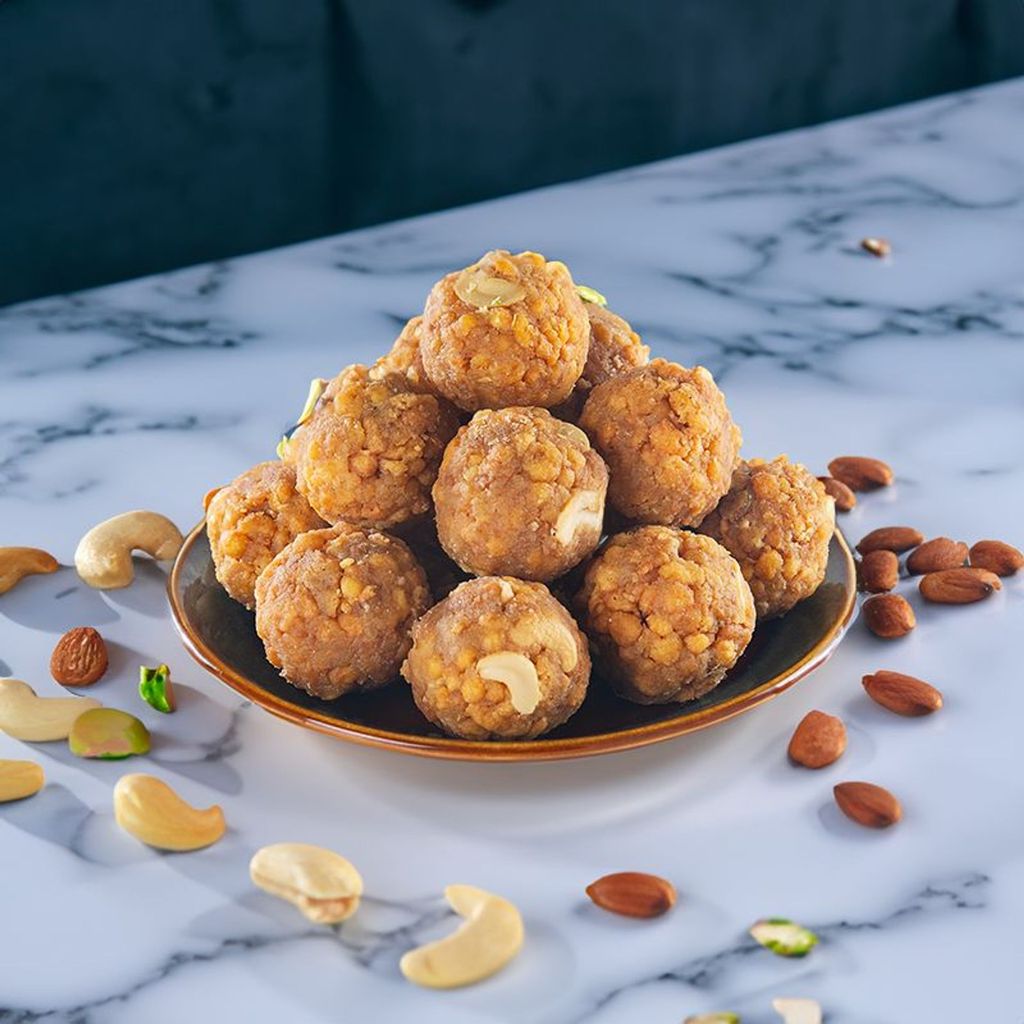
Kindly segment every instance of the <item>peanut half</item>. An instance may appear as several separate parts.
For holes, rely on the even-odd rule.
[[[520,913],[513,904],[501,897],[469,885],[450,885],[445,890],[445,897],[454,911],[465,919],[455,932],[439,940],[411,950],[402,957],[399,968],[409,981],[425,987],[441,989],[460,987],[474,983],[492,975],[509,963],[519,951],[523,943],[524,929]]]
[[[76,719],[87,710],[102,707],[101,702],[93,698],[81,697],[65,697],[51,698],[39,697],[27,683],[13,678],[2,678],[0,682],[0,730],[17,739],[32,742],[42,742],[66,739]]]
[[[148,845],[160,849],[174,851],[188,851],[200,849],[216,842],[225,834],[226,826],[222,810],[216,805],[203,809],[197,809],[180,798],[170,786],[156,777],[140,773],[123,775],[114,787],[113,800],[115,818],[119,826],[135,838]]]
[[[0,760],[0,803],[21,799],[34,795],[42,788],[45,782],[45,776],[42,767],[35,762],[24,760]]]
[[[29,547],[0,547],[0,595],[10,590],[27,575],[53,573],[60,567],[53,555],[41,549]]]
[[[461,272],[454,282],[453,289],[460,300],[480,311],[490,307],[510,305],[523,299],[526,294],[525,288],[517,282],[489,275],[480,267],[470,267]]]
[[[521,714],[531,714],[536,708],[540,699],[539,678],[534,664],[529,658],[519,652],[501,651],[484,657],[478,660],[476,668],[481,678],[503,683],[509,691],[509,698],[514,709]]]
[[[158,561],[173,560],[184,541],[177,527],[166,517],[155,512],[139,510],[123,513],[101,523],[89,530],[80,540],[75,553],[75,566],[80,576],[89,586],[100,589],[126,588],[132,581],[134,576],[132,557],[133,550],[142,550]]]
[[[358,871],[348,860],[330,849],[304,843],[278,843],[260,848],[250,861],[250,877],[256,886],[295,905],[310,921],[320,924],[334,924],[346,919],[357,911],[363,890],[363,881]]]

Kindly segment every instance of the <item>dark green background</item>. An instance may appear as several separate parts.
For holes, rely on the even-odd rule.
[[[1016,0],[323,0],[0,0],[0,304],[272,246],[855,113],[1024,72],[1024,6]]]

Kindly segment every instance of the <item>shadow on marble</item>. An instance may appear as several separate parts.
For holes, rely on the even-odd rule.
[[[4,596],[0,606],[0,616],[27,628],[59,635],[78,625],[90,625],[96,627],[117,621],[121,615],[108,605],[99,591],[92,589],[82,582],[73,568],[62,567],[55,573],[44,576],[30,577]]]
[[[9,677],[13,674],[11,668],[7,662],[0,658],[0,677]]]
[[[168,614],[168,604],[166,595],[167,573],[154,561],[135,558],[134,562],[135,578],[132,586],[105,591],[106,598],[113,605],[124,608],[153,619],[166,619]]]

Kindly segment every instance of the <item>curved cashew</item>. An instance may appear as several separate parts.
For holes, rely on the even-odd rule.
[[[773,999],[773,1008],[783,1018],[784,1024],[821,1024],[822,1016],[820,1004],[814,1000],[803,998],[780,998]]]
[[[180,798],[172,788],[156,777],[140,773],[123,775],[114,787],[113,800],[115,818],[119,826],[141,842],[159,849],[175,851],[187,851],[200,849],[218,841],[226,832],[226,824],[221,807],[214,805],[205,809],[197,809]]]
[[[582,529],[594,532],[599,536],[603,525],[605,500],[601,492],[590,490],[584,490],[576,493],[570,498],[560,512],[554,525],[554,537],[563,546],[569,546]]]
[[[479,659],[476,666],[477,672],[482,679],[502,682],[509,691],[509,698],[514,709],[521,714],[530,714],[535,710],[540,700],[540,691],[539,680],[536,668],[531,660],[519,652],[501,651]]]
[[[339,923],[357,911],[363,890],[363,881],[357,869],[345,858],[331,850],[314,845],[299,843],[278,843],[259,849],[250,862],[250,877],[255,885],[294,904],[311,922],[323,924]]]
[[[494,974],[512,960],[522,946],[524,931],[521,916],[515,906],[501,897],[469,885],[449,885],[444,895],[455,912],[465,919],[455,932],[444,938],[409,951],[401,959],[400,968],[407,979],[421,986],[432,988],[453,988],[472,984]]]
[[[33,574],[47,574],[55,572],[59,567],[57,560],[50,554],[42,549],[30,547],[0,547],[0,594],[5,593],[13,588],[23,577]]]
[[[76,719],[85,711],[103,706],[99,700],[87,697],[66,697],[50,698],[38,697],[28,683],[12,678],[1,678],[0,683],[0,730],[17,739],[32,742],[44,742],[67,738]]]
[[[42,767],[35,762],[23,760],[0,760],[0,803],[26,798],[33,795],[41,789],[46,781]]]
[[[75,564],[80,577],[90,586],[101,589],[127,587],[133,580],[132,550],[143,550],[159,561],[173,559],[183,543],[182,535],[176,526],[164,516],[154,512],[138,510],[120,514],[95,526],[82,537],[75,552]]]

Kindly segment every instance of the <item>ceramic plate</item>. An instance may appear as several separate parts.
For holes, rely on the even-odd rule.
[[[834,650],[851,618],[855,603],[855,570],[850,550],[838,530],[831,544],[826,580],[814,595],[781,618],[759,625],[745,655],[723,682],[708,695],[691,703],[644,707],[616,698],[596,669],[585,703],[569,722],[538,740],[517,742],[467,741],[444,736],[418,712],[404,681],[364,695],[351,695],[329,703],[307,695],[284,681],[265,658],[252,613],[231,599],[216,580],[204,524],[198,525],[187,538],[172,569],[168,592],[176,625],[187,650],[206,669],[254,703],[287,721],[350,741],[417,755],[461,760],[528,761],[581,757],[629,749],[675,737],[718,723],[767,701],[824,663]]]

